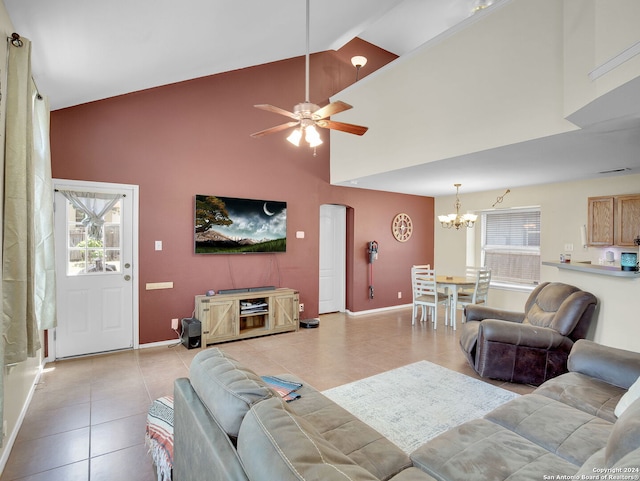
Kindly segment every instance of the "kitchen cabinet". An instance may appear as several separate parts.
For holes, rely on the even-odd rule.
[[[592,197],[588,198],[588,246],[635,246],[634,239],[640,235],[640,194]]]
[[[616,246],[635,246],[634,239],[640,236],[640,194],[624,195],[615,197],[615,209],[614,218],[615,234],[614,238]]]

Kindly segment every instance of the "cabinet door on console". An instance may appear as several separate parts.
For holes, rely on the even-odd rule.
[[[204,298],[197,301],[199,319],[202,323],[204,344],[222,341],[232,339],[238,335],[237,311],[237,303],[233,300],[221,300],[208,298]]]
[[[299,315],[299,296],[297,292],[291,294],[272,296],[272,312],[273,318],[272,329],[275,331],[283,329],[290,330],[293,326],[297,331],[298,327]]]

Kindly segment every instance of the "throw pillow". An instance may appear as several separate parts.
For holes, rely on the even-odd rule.
[[[640,376],[630,387],[628,391],[622,396],[615,408],[614,413],[619,418],[625,410],[637,399],[640,398]]]

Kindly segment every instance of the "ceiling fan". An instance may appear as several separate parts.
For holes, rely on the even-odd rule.
[[[309,0],[306,0],[306,46],[305,69],[305,101],[294,106],[293,112],[267,104],[259,104],[254,107],[286,116],[294,120],[251,134],[255,138],[285,130],[292,127],[296,127],[286,139],[297,147],[303,137],[309,143],[310,147],[315,147],[323,143],[315,127],[337,130],[357,135],[362,135],[369,129],[362,126],[330,120],[329,116],[351,109],[351,105],[341,101],[333,102],[321,108],[309,100]]]

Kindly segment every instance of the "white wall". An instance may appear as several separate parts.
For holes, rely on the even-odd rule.
[[[640,41],[640,30],[637,25],[637,20],[640,15],[640,3],[636,0],[564,0],[564,38],[565,70],[564,76],[566,111],[567,115],[584,106],[598,97],[636,78],[640,70],[640,56],[630,57],[607,73],[592,80],[587,76],[590,72],[615,58]]]
[[[628,100],[640,97],[640,55],[632,56],[640,44],[640,29],[636,26],[640,11],[640,0],[505,0],[477,14],[356,83],[334,97],[353,105],[354,109],[340,114],[340,120],[369,126],[369,133],[361,137],[331,133],[331,183],[339,183],[403,168],[416,166],[574,131],[578,127],[597,126],[605,132],[640,115],[639,103]],[[589,76],[590,71],[622,55],[625,60],[594,81]]]
[[[0,473],[4,467],[9,454],[11,445],[17,434],[21,420],[26,410],[29,398],[40,370],[42,362],[42,349],[35,358],[30,358],[26,361],[11,367],[5,367],[0,364],[0,369],[4,369],[4,419],[7,423],[7,430],[4,444],[0,450]],[[5,38],[11,35],[14,30],[3,1],[0,1],[0,25],[1,35]],[[0,147],[0,166],[4,164],[4,138],[6,113],[5,102],[0,102],[0,134],[1,138]],[[2,99],[6,99],[6,70],[2,67],[0,80],[2,89]],[[7,42],[3,41],[0,44],[0,58],[5,59],[7,51]],[[2,185],[0,181],[0,195],[2,195]],[[2,221],[0,221],[0,233],[2,226]],[[4,171],[3,167],[0,172]]]
[[[541,255],[543,261],[557,261],[566,244],[573,244],[572,262],[587,260],[597,263],[607,250],[613,250],[619,263],[620,252],[634,248],[582,248],[580,228],[587,223],[587,198],[594,196],[640,193],[640,174],[584,181],[552,184],[513,189],[496,208],[510,208],[538,205],[541,209]],[[640,321],[640,275],[635,279],[613,277],[562,270],[553,267],[541,266],[541,281],[557,281],[575,285],[594,294],[599,300],[599,307],[588,337],[598,343],[640,352],[640,338],[637,334]],[[479,228],[458,231],[442,228],[437,221],[437,215],[452,213],[456,195],[435,198],[436,225],[435,230],[435,268],[442,274],[463,274],[467,260],[466,251],[466,238],[479,234]],[[463,212],[490,209],[504,190],[465,194],[463,185],[460,197]],[[489,305],[505,309],[522,310],[529,293],[492,289],[489,298]]]
[[[467,19],[458,26],[389,64],[341,93],[339,98],[358,108],[340,114],[340,121],[363,123],[365,118],[372,135],[357,136],[331,135],[331,182],[334,183],[400,168],[413,166],[540,138],[575,130],[575,126],[564,119],[563,78],[563,3],[556,0],[531,1],[505,1]]]

